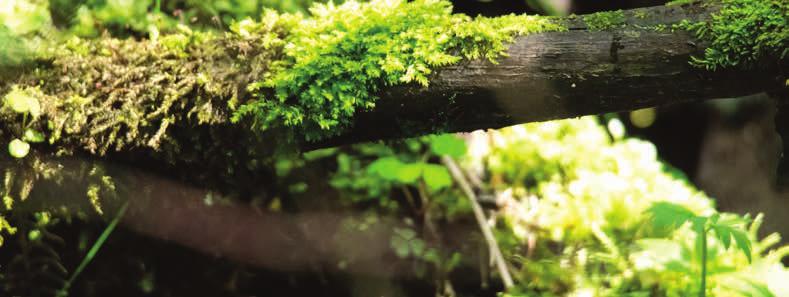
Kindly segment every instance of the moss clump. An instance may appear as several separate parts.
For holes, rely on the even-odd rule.
[[[40,59],[12,80],[0,80],[0,98],[15,90],[31,96],[40,106],[40,114],[32,122],[8,106],[0,108],[0,142],[6,144],[31,130],[41,134],[42,142],[32,143],[30,153],[21,159],[13,159],[7,154],[0,156],[2,164],[15,164],[14,184],[2,188],[14,193],[13,198],[26,196],[34,183],[46,180],[42,160],[85,153],[111,157],[114,163],[127,162],[215,190],[232,197],[252,197],[261,191],[256,185],[270,174],[265,165],[271,161],[272,141],[276,139],[280,148],[284,142],[320,139],[338,133],[350,126],[355,112],[373,107],[381,87],[414,82],[426,86],[433,69],[465,59],[485,58],[493,61],[504,54],[507,45],[516,35],[566,29],[546,18],[513,15],[496,18],[472,18],[451,13],[450,3],[442,0],[380,1],[365,3],[350,2],[340,6],[316,5],[310,18],[297,14],[265,13],[259,22],[244,20],[233,25],[230,32],[223,34],[193,32],[184,26],[175,34],[151,35],[151,39],[125,40],[105,36],[94,40],[74,38],[52,50],[54,54]],[[114,174],[84,175],[96,180],[80,192],[88,195],[98,211],[100,198],[112,194]]]
[[[242,127],[231,124],[229,119],[234,105],[249,97],[246,88],[249,83],[263,79],[273,61],[278,59],[284,46],[278,37],[284,32],[282,23],[269,23],[255,31],[220,35],[191,32],[184,27],[179,34],[164,35],[154,40],[122,40],[107,37],[95,40],[72,39],[58,48],[56,56],[21,74],[12,81],[0,81],[0,99],[14,90],[34,96],[41,109],[40,116],[31,122],[8,106],[0,106],[0,142],[4,147],[14,138],[20,138],[27,129],[41,132],[49,143],[34,143],[29,155],[19,162],[20,170],[32,172],[32,178],[17,175],[28,184],[42,176],[34,164],[38,158],[78,155],[85,152],[99,156],[113,155],[114,162],[128,162],[191,182],[200,183],[222,192],[244,193],[255,185],[247,181],[266,175],[259,167],[272,151],[263,145],[259,136]],[[104,187],[99,190],[85,191],[104,196]],[[0,161],[11,158],[5,151]],[[96,185],[108,184],[100,180]]]
[[[451,13],[452,8],[449,2],[441,0],[392,1],[376,0],[368,3],[350,2],[340,5],[316,5],[311,10],[313,17],[299,20],[299,24],[284,38],[287,44],[283,59],[275,64],[270,76],[250,86],[254,90],[272,89],[274,96],[260,96],[258,100],[241,107],[236,115],[237,120],[246,117],[251,118],[257,128],[263,130],[276,126],[292,127],[308,140],[317,140],[340,133],[352,123],[353,116],[357,111],[373,109],[380,87],[414,82],[427,87],[429,77],[435,68],[455,63],[464,58],[469,59],[485,58],[492,61],[504,54],[506,42],[511,42],[515,36],[538,32],[563,30],[563,27],[545,18],[513,15],[496,18],[475,18]],[[294,18],[294,15],[269,13],[261,22],[270,22],[282,18]]]
[[[709,21],[692,23],[686,21],[676,25],[679,28],[694,32],[698,38],[711,43],[706,50],[703,57],[693,57],[691,63],[696,66],[712,70],[720,68],[735,67],[752,68],[761,63],[771,63],[784,61],[789,53],[789,2],[782,0],[721,0],[722,7],[718,12],[714,13]]]
[[[600,12],[584,16],[583,19],[587,26],[590,31],[600,31],[624,27],[626,20],[625,13],[621,10],[614,11]]]

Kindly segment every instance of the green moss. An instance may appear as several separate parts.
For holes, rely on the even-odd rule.
[[[698,0],[674,0],[672,1],[668,1],[670,2],[666,3],[666,6],[678,6],[687,5],[697,1]]]
[[[696,23],[684,21],[675,27],[694,32],[697,37],[710,43],[703,57],[693,57],[691,64],[711,70],[730,67],[752,68],[759,65],[785,61],[789,52],[789,2],[782,0],[721,0],[722,7],[718,12],[714,13],[709,21]]]
[[[30,129],[41,133],[48,143],[32,143],[29,155],[21,161],[19,172],[41,173],[32,164],[48,156],[68,156],[86,152],[98,156],[111,154],[113,158],[153,167],[165,174],[239,196],[258,190],[249,181],[262,179],[268,173],[263,169],[271,157],[273,138],[280,148],[293,141],[315,140],[339,133],[350,126],[355,113],[374,107],[378,91],[387,86],[412,83],[428,86],[431,73],[437,68],[467,59],[487,59],[493,61],[503,55],[508,43],[517,35],[566,29],[547,18],[513,15],[496,18],[473,18],[452,13],[449,1],[421,0],[412,2],[382,1],[315,6],[309,18],[296,14],[265,13],[259,22],[244,20],[231,26],[231,32],[220,34],[193,32],[184,27],[179,33],[154,36],[149,40],[116,39],[108,37],[92,40],[73,38],[58,46],[51,58],[11,80],[0,82],[0,96],[16,90],[34,94],[42,113],[33,123],[9,108],[0,108],[0,142],[7,143]],[[102,181],[85,190],[98,208],[98,198],[106,195]],[[37,178],[19,178],[30,186]]]
[[[600,12],[584,16],[583,19],[587,26],[590,31],[600,31],[624,27],[626,20],[625,13],[621,10],[614,11]]]
[[[20,73],[12,80],[0,81],[0,94],[8,94],[13,90],[33,94],[40,104],[41,114],[34,122],[9,107],[0,108],[0,142],[3,147],[29,129],[42,132],[49,143],[33,144],[29,155],[19,163],[25,171],[40,172],[32,165],[38,158],[77,155],[85,152],[99,156],[113,154],[116,159],[127,159],[141,166],[150,166],[166,174],[192,182],[202,183],[219,191],[241,193],[253,186],[244,182],[267,174],[258,169],[273,149],[263,146],[261,138],[244,127],[231,124],[229,120],[233,104],[243,103],[250,96],[245,87],[252,82],[262,80],[272,62],[280,57],[285,43],[275,41],[284,30],[280,24],[269,24],[264,28],[244,36],[234,33],[221,35],[184,31],[174,35],[164,35],[157,40],[123,40],[111,38],[88,40],[74,38],[60,46],[51,60],[42,61],[40,68]],[[96,182],[101,191],[83,191],[106,197],[104,182]],[[0,160],[11,157],[5,151]]]
[[[312,17],[305,19],[293,15],[268,13],[261,23],[276,21],[281,18],[298,19],[299,24],[284,38],[288,45],[284,52],[284,58],[276,63],[270,76],[252,85],[251,89],[259,92],[259,99],[243,106],[236,113],[236,119],[249,118],[257,129],[266,130],[272,127],[289,127],[307,140],[317,140],[340,133],[352,124],[353,115],[360,111],[372,109],[375,105],[378,91],[385,86],[413,83],[427,86],[431,75],[436,68],[458,62],[462,59],[484,58],[493,61],[504,53],[506,46],[515,36],[538,32],[564,30],[561,26],[541,17],[512,15],[496,18],[475,18],[453,13],[449,1],[421,0],[410,2],[396,1],[374,1],[367,3],[349,2],[339,6],[318,4],[311,9]],[[266,96],[266,89],[273,91],[274,96]]]

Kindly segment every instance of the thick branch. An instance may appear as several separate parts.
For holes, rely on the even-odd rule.
[[[589,31],[580,18],[566,20],[572,30],[566,32],[537,34],[518,39],[509,50],[510,56],[496,64],[483,61],[473,61],[438,70],[429,87],[401,86],[385,90],[375,110],[359,115],[355,127],[345,135],[312,146],[318,147],[376,139],[410,136],[436,131],[467,131],[483,128],[494,128],[518,123],[634,109],[664,104],[738,96],[770,90],[779,71],[746,72],[742,71],[707,72],[688,65],[689,56],[703,52],[704,47],[687,32],[656,31],[652,26],[672,24],[684,19],[693,21],[706,19],[714,7],[693,5],[685,7],[658,7],[627,11],[627,27],[598,32]],[[132,203],[125,225],[144,234],[171,240],[192,248],[263,266],[296,267],[305,263],[285,258],[281,254],[296,245],[286,234],[278,235],[279,230],[293,230],[299,226],[281,215],[258,215],[252,207],[236,206],[208,207],[202,202],[208,193],[205,189],[177,191],[178,187],[132,176],[127,179],[117,177],[117,187],[128,189],[127,194],[147,193],[144,197],[158,200],[139,199]],[[189,140],[176,145],[162,140],[162,146],[171,146],[163,158],[169,162],[153,163],[158,167],[176,168],[194,175],[187,179],[194,182],[226,180],[249,187],[257,187],[262,170],[244,161],[255,160],[258,143],[235,126],[225,123],[226,114],[211,108],[218,106],[212,92],[196,92],[189,88],[200,83],[193,73],[186,71],[148,82],[152,89],[161,83],[183,85],[183,91],[159,94],[174,97],[195,93],[203,96],[198,109],[193,102],[174,105],[173,110],[184,113],[195,111],[197,119],[204,113],[206,123],[223,122],[213,128],[185,123],[169,127],[171,134]],[[245,68],[222,72],[224,65],[236,65],[227,54],[207,53],[206,61],[192,61],[189,70],[206,69],[229,81],[219,81],[217,88],[237,85],[231,80],[256,81],[255,69]],[[62,191],[69,183],[55,183],[51,189],[34,188],[34,195],[81,198],[84,186],[69,195]],[[177,59],[150,61],[157,66],[151,69],[143,67],[131,80],[145,77],[153,70],[181,69]],[[108,72],[95,74],[97,82],[64,82],[88,88],[103,89],[98,79],[115,74]],[[107,121],[131,121],[137,114],[106,114]],[[138,167],[142,160],[157,159],[147,151],[129,158]],[[158,134],[145,130],[138,134],[151,139],[140,143],[159,142]],[[0,125],[0,138],[5,143],[15,134]],[[123,90],[135,96],[147,89],[139,86]],[[270,238],[250,238],[247,234],[273,234]],[[3,169],[22,164],[17,161],[1,163]],[[237,163],[228,162],[221,156],[240,156]],[[56,171],[62,164],[55,164],[40,170]],[[125,131],[118,130],[106,137],[114,139]],[[306,255],[313,251],[304,249],[293,255]],[[220,147],[214,151],[203,148],[215,144]],[[29,167],[42,166],[28,158]],[[149,63],[146,56],[132,62]],[[239,91],[226,96],[243,96],[243,91]],[[152,96],[138,99],[156,102]],[[380,254],[372,252],[369,258],[374,260]],[[250,167],[247,175],[238,172]],[[234,170],[214,170],[226,166]],[[239,232],[228,235],[227,229]],[[208,182],[202,186],[217,187]]]
[[[605,31],[590,31],[580,17],[568,19],[570,31],[536,34],[519,38],[509,49],[509,56],[495,64],[485,61],[474,61],[445,68],[437,73],[428,88],[413,86],[393,88],[386,91],[374,111],[360,115],[353,130],[342,136],[317,145],[324,146],[368,140],[418,135],[437,130],[454,132],[506,126],[521,123],[573,117],[636,109],[676,103],[749,95],[780,86],[779,70],[742,71],[734,70],[710,72],[689,65],[690,56],[703,54],[705,47],[691,33],[680,30],[672,32],[672,25],[682,20],[697,21],[706,19],[718,8],[697,4],[692,6],[654,7],[625,11],[627,26]]]

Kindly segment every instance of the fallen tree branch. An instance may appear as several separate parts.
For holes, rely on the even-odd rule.
[[[522,123],[591,115],[679,103],[745,96],[781,87],[784,79],[779,66],[774,69],[705,71],[689,64],[691,56],[702,56],[706,46],[687,31],[672,29],[672,25],[684,20],[703,21],[718,9],[714,6],[698,3],[684,6],[660,6],[623,11],[627,21],[624,26],[604,31],[591,31],[581,17],[566,19],[570,31],[535,34],[519,38],[509,48],[509,57],[500,60],[498,64],[480,60],[447,67],[439,71],[431,81],[431,87],[403,86],[387,89],[373,111],[358,115],[354,128],[346,134],[312,146],[323,147],[386,138],[408,137],[436,131],[458,132],[501,127]]]
[[[707,46],[687,31],[672,29],[674,24],[684,21],[694,22],[708,20],[720,7],[713,1],[677,6],[660,6],[623,11],[624,21],[604,30],[589,27],[583,15],[559,19],[569,30],[565,32],[546,32],[517,38],[508,51],[508,56],[495,64],[485,60],[464,61],[435,71],[428,88],[415,84],[386,87],[381,91],[374,110],[356,113],[353,128],[323,142],[302,144],[305,150],[373,140],[408,137],[438,132],[454,132],[501,127],[521,123],[637,109],[668,104],[743,96],[781,88],[785,81],[782,65],[774,65],[773,69],[707,71],[689,65],[690,56],[702,55]],[[35,72],[46,76],[0,73],[0,93],[16,83],[33,87],[45,79],[45,96],[68,97],[75,89],[95,95],[102,108],[84,114],[90,120],[57,143],[68,150],[76,147],[99,155],[128,146],[157,150],[171,146],[188,147],[192,144],[175,143],[171,136],[193,134],[195,129],[211,127],[213,135],[233,135],[237,138],[251,139],[257,137],[246,126],[229,124],[228,100],[244,102],[251,96],[246,89],[249,84],[260,80],[269,69],[266,63],[281,53],[258,45],[263,41],[227,37],[196,45],[194,58],[182,59],[176,53],[144,54],[161,50],[151,41],[125,41],[99,40],[97,47],[103,49],[86,57],[72,56],[35,66]],[[217,146],[227,149],[236,145],[236,139],[217,141]],[[0,120],[0,130],[10,130],[9,124]],[[63,112],[61,107],[52,106],[48,112]],[[147,113],[143,121],[137,118],[139,113]],[[198,74],[212,73],[211,80]],[[272,146],[271,141],[264,141],[262,146]],[[189,99],[170,102],[182,97]]]

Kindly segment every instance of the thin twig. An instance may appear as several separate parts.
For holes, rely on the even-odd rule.
[[[493,256],[498,270],[501,276],[506,289],[511,289],[514,285],[514,283],[502,255],[501,251],[490,227],[488,224],[482,209],[477,200],[476,196],[463,174],[460,168],[452,158],[447,156],[443,156],[442,161],[449,170],[455,180],[459,185],[470,201],[475,217],[486,241]]]

